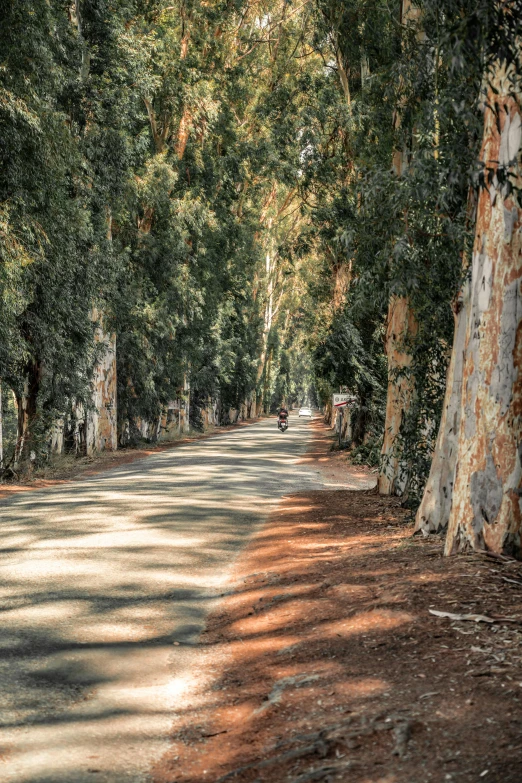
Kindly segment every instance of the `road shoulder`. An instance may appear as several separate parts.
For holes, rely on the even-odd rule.
[[[210,618],[196,655],[198,690],[174,718],[171,749],[153,771],[154,783],[225,783],[267,783],[348,780],[352,783],[417,783],[439,781],[519,783],[522,778],[521,708],[522,688],[520,591],[522,587],[522,565],[513,561],[474,556],[442,557],[442,541],[413,538],[407,514],[393,498],[380,498],[373,489],[340,489],[299,493],[286,497],[244,552],[236,567],[231,590]],[[369,474],[349,468],[328,452],[325,432],[305,460],[321,464],[339,484],[339,464],[352,480],[368,480]],[[435,616],[430,610],[450,612],[450,617]]]

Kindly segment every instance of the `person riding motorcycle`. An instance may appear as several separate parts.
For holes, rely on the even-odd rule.
[[[288,417],[288,412],[287,408],[283,405],[281,405],[281,406],[278,410],[278,417],[277,422],[278,428],[283,420],[287,423]]]

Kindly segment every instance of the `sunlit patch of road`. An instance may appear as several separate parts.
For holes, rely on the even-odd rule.
[[[167,747],[171,715],[192,688],[193,661],[198,635],[240,549],[284,494],[322,488],[322,480],[314,466],[299,463],[310,437],[309,423],[292,418],[286,434],[278,433],[273,419],[172,450],[83,481],[16,495],[2,502],[0,513],[0,596],[2,615],[0,646],[0,779],[5,783],[112,783],[148,781],[148,768]]]

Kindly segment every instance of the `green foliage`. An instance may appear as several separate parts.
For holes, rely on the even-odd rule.
[[[26,393],[32,398],[29,407],[35,420],[34,439],[48,429],[69,399],[85,397],[89,386],[93,356],[93,326],[90,314],[103,277],[92,249],[97,239],[89,208],[89,180],[83,163],[78,135],[72,132],[64,105],[64,96],[72,69],[76,69],[78,50],[62,4],[31,1],[3,3],[0,12],[3,22],[0,32],[0,132],[3,140],[0,165],[0,205],[1,223],[2,349],[0,353],[0,375],[20,399]]]
[[[326,402],[339,385],[348,385],[357,398],[351,421],[356,458],[375,463],[381,440],[388,378],[384,345],[390,296],[407,296],[419,327],[408,346],[415,395],[398,440],[401,462],[408,467],[410,497],[419,497],[426,477],[440,413],[453,328],[452,305],[469,255],[474,190],[487,176],[477,166],[483,78],[494,56],[512,60],[517,15],[490,0],[418,0],[419,18],[401,19],[401,0],[318,0],[300,5],[278,0],[196,2],[192,0],[78,0],[0,0],[0,295],[0,377],[20,399],[30,399],[31,438],[41,455],[48,452],[53,423],[80,403],[90,405],[96,318],[117,335],[119,430],[158,420],[163,409],[190,382],[193,424],[201,427],[203,407],[217,403],[222,421],[247,401],[267,410],[281,403]],[[392,165],[402,156],[401,176]]]
[[[416,389],[411,406],[403,420],[396,446],[400,462],[408,475],[408,493],[413,504],[420,498],[429,470],[445,388],[446,370],[453,337],[453,305],[469,256],[473,225],[473,187],[477,180],[477,161],[482,128],[480,96],[489,53],[507,49],[513,33],[499,23],[499,4],[488,2],[471,3],[466,0],[418,0],[419,14],[400,20],[401,3],[338,2],[328,0],[319,4],[323,22],[323,36],[330,36],[337,49],[337,69],[344,67],[350,88],[350,105],[340,129],[354,169],[346,178],[337,177],[329,199],[320,206],[318,237],[331,261],[326,267],[322,293],[317,285],[313,297],[329,301],[333,294],[331,281],[341,263],[351,269],[350,293],[344,307],[332,312],[326,334],[323,327],[315,329],[315,370],[333,392],[338,384],[347,384],[357,394],[359,407],[363,407],[360,383],[365,374],[373,379],[377,408],[371,417],[382,427],[385,397],[382,392],[387,370],[375,359],[383,359],[383,328],[391,295],[407,297],[416,319],[417,331],[403,347],[413,358],[407,371]],[[374,430],[367,431],[361,441],[376,443]],[[400,157],[402,172],[397,176],[396,165]]]

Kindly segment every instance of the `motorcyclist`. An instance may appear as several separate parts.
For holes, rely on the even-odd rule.
[[[284,404],[282,404],[280,408],[278,410],[278,417],[277,421],[278,427],[283,420],[287,421],[288,417],[288,410]]]

